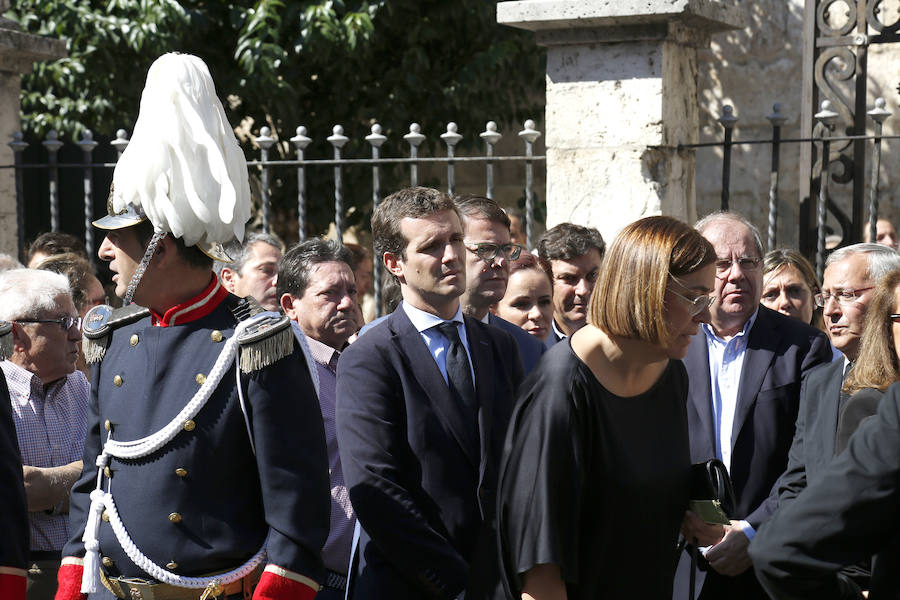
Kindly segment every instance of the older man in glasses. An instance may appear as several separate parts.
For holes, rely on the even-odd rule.
[[[69,536],[68,502],[70,490],[82,470],[82,456],[90,388],[83,373],[75,369],[81,321],[73,303],[67,278],[63,275],[43,270],[15,269],[0,274],[0,320],[12,321],[13,351],[9,359],[0,364],[8,386],[23,467],[30,528],[29,579],[28,600],[53,598],[56,588],[56,575],[60,562],[60,552]]]
[[[796,431],[790,451],[787,470],[779,480],[777,488],[779,510],[792,503],[802,491],[822,478],[834,456],[839,417],[847,398],[841,391],[843,381],[859,351],[866,313],[878,278],[900,267],[900,255],[888,246],[869,243],[861,243],[838,249],[828,257],[824,274],[822,292],[816,295],[816,303],[822,307],[825,323],[832,345],[841,352],[843,358],[814,369],[804,381],[801,391]],[[845,570],[838,575],[845,585],[868,589],[869,585],[868,565],[858,565]]]
[[[717,254],[715,300],[710,308],[711,319],[692,340],[684,361],[690,384],[688,415],[692,459],[695,463],[719,457],[729,470],[737,496],[729,526],[711,526],[689,516],[685,526],[688,539],[714,536],[707,528],[718,527],[719,542],[705,550],[696,576],[700,599],[766,598],[751,568],[748,546],[756,531],[775,509],[770,494],[773,485],[785,469],[799,403],[801,379],[810,369],[831,359],[831,349],[823,332],[760,305],[762,286],[762,246],[757,229],[741,215],[726,212],[709,215],[695,226],[712,244]],[[675,581],[675,597],[687,597],[690,578],[690,559],[683,553]]]
[[[510,218],[494,200],[473,195],[455,197],[454,202],[461,217],[464,235],[466,279],[466,288],[460,299],[463,313],[490,325],[506,330],[517,342],[525,373],[529,373],[545,351],[545,346],[521,328],[489,312],[490,306],[500,301],[505,294],[509,278],[510,262],[517,259],[523,250],[521,246],[510,243]]]

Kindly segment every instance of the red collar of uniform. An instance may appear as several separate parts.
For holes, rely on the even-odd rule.
[[[229,294],[221,284],[217,276],[213,275],[210,283],[201,293],[185,302],[169,308],[162,316],[151,310],[153,325],[163,327],[181,325],[201,318],[210,314]]]

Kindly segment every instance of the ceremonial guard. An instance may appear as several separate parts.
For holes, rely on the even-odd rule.
[[[0,375],[0,597],[4,600],[24,600],[26,596],[26,564],[29,546],[29,528],[23,480],[22,462],[20,458],[6,378]],[[13,340],[11,323],[0,320],[0,360],[5,360],[12,354]]]
[[[223,259],[219,245],[242,236],[250,212],[247,167],[204,63],[194,55],[166,54],[150,67],[132,140],[116,166],[107,215],[94,225],[108,231],[98,254],[109,263],[124,308],[97,307],[85,317],[83,348],[92,366],[92,399],[82,477],[72,491],[72,538],[64,549],[57,600],[83,599],[87,593],[139,600],[236,599],[253,600],[312,599],[324,575],[320,550],[328,534],[330,505],[328,466],[322,419],[310,374],[286,317],[263,311],[253,300],[230,296],[212,272],[212,258]]]

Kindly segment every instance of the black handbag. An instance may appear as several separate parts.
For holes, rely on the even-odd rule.
[[[691,468],[690,509],[703,519],[709,523],[730,524],[730,516],[734,514],[736,503],[735,494],[731,480],[725,465],[718,459],[710,459],[704,462],[692,464]],[[695,596],[696,578],[696,568],[698,560],[698,550],[696,540],[691,540],[690,551],[691,562],[689,580],[689,599],[693,600]]]
[[[710,459],[704,462],[692,464],[691,471],[690,508],[708,523],[717,523],[725,525],[730,523],[729,517],[733,514],[736,504],[735,495],[730,477],[724,464],[719,459]]]

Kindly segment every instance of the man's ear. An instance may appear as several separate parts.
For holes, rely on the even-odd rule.
[[[235,271],[229,267],[226,266],[221,269],[220,278],[224,287],[230,292],[234,294],[235,283],[235,279],[237,275]]]
[[[296,299],[292,294],[284,293],[279,300],[281,307],[288,318],[294,321],[298,321],[300,307],[299,304],[299,299]]]
[[[383,255],[383,263],[388,272],[395,276],[402,282],[404,281],[403,274],[403,266],[399,257],[395,253],[389,252],[385,252]]]
[[[158,244],[153,258],[150,262],[150,265],[161,266],[167,265],[173,261],[178,259],[178,251],[175,245],[174,239],[170,234],[162,238]]]
[[[13,346],[14,353],[23,352],[29,349],[31,345],[30,337],[21,324],[14,322],[12,324]]]

